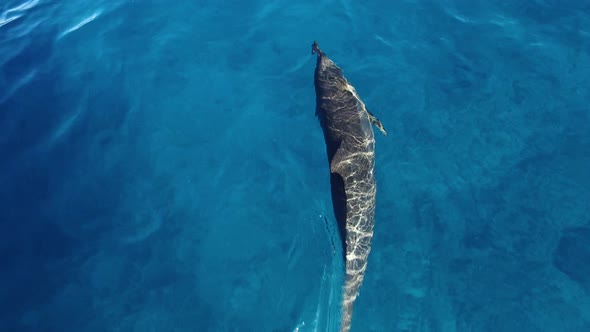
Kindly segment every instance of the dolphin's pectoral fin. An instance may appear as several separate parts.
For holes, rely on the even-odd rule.
[[[331,173],[337,173],[343,176],[347,173],[345,168],[346,162],[345,164],[344,160],[346,153],[347,148],[340,142],[331,159],[330,160],[330,169]]]
[[[380,120],[369,111],[367,109],[367,114],[368,112],[370,122],[374,125],[381,131],[384,136],[387,136],[387,133]]]

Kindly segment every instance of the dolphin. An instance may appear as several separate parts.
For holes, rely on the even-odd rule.
[[[373,234],[376,201],[375,158],[375,140],[372,125],[376,126],[385,136],[387,133],[382,124],[367,108],[354,88],[343,75],[342,71],[319,47],[315,40],[312,46],[312,54],[318,54],[314,77],[316,97],[316,113],[323,131],[330,169],[331,193],[334,213],[337,221],[344,257],[345,277],[342,298],[341,324],[340,331],[345,332],[350,330],[354,302],[358,294],[365,275]]]

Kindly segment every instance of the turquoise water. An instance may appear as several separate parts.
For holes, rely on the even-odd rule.
[[[0,7],[0,331],[323,331],[337,325],[335,295],[341,282],[328,228],[333,221],[325,146],[315,112],[311,44],[315,39],[339,66],[390,134],[376,137],[378,194],[374,243],[364,284],[355,306],[352,331],[590,331],[590,43],[590,3],[586,1],[527,0],[499,1],[246,1],[222,3],[214,1],[95,1],[3,0]]]

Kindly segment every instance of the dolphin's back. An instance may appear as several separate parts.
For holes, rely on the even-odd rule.
[[[343,294],[341,331],[349,331],[351,322],[353,303],[357,296],[364,277],[373,234],[375,208],[376,188],[374,172],[374,154],[375,140],[371,123],[378,120],[368,112],[355,90],[344,77],[340,68],[333,63],[314,43],[312,50],[318,55],[314,79],[316,94],[316,110],[324,135],[330,168],[330,178],[333,207],[341,238],[345,263],[345,281]]]

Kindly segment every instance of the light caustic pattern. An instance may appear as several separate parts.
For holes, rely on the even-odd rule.
[[[374,219],[376,200],[376,183],[374,173],[374,152],[375,142],[368,111],[352,86],[345,81],[342,91],[353,94],[356,104],[356,111],[360,113],[360,122],[365,123],[363,136],[347,135],[343,133],[349,144],[357,146],[356,152],[348,153],[345,157],[334,162],[331,167],[333,172],[346,175],[344,179],[347,205],[346,224],[346,277],[343,291],[342,314],[342,326],[341,331],[349,331],[352,318],[353,304],[358,294],[364,278],[373,235]]]
[[[353,304],[359,292],[365,273],[373,235],[376,189],[373,167],[364,170],[351,172],[349,176],[345,179],[347,199],[346,241],[347,245],[346,260],[346,275],[343,298],[342,319],[343,332],[349,329],[352,316]],[[373,152],[365,152],[356,154],[341,162],[346,167],[366,163],[373,165]],[[370,140],[366,144],[373,146],[375,140]]]

